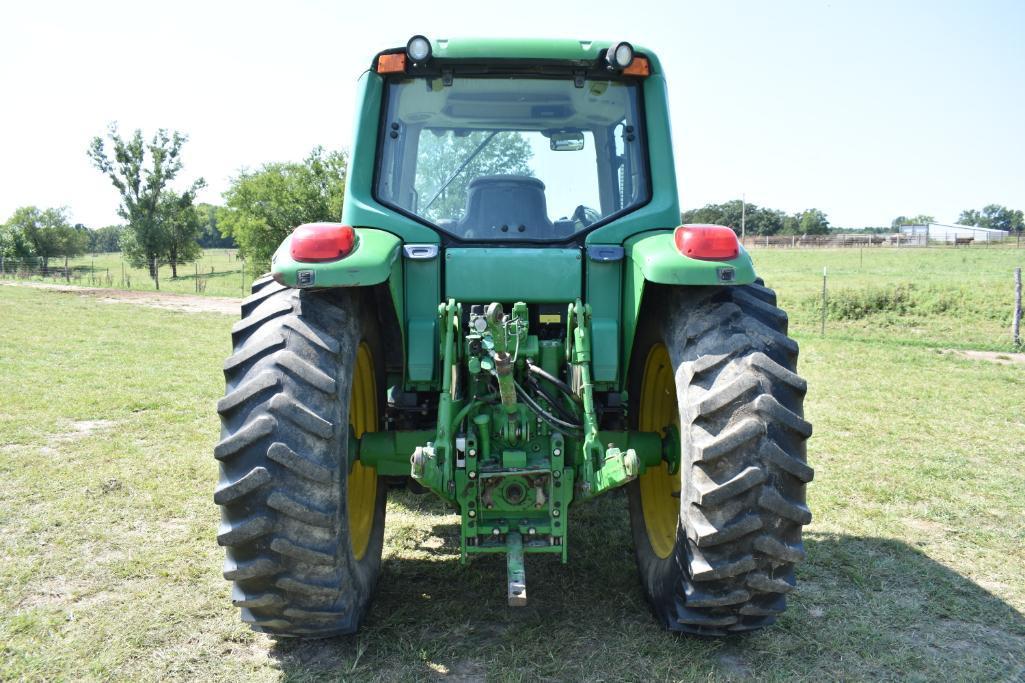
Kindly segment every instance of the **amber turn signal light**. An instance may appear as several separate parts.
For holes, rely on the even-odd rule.
[[[382,54],[378,56],[377,65],[377,73],[383,74],[394,73],[400,73],[405,71],[407,58],[405,53],[391,53],[389,54]]]
[[[623,75],[632,76],[646,77],[650,75],[650,63],[647,58],[638,56],[634,58],[630,65],[628,66],[622,71]]]

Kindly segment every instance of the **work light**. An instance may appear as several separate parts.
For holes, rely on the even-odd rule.
[[[432,47],[430,41],[425,37],[421,35],[415,35],[407,41],[406,50],[406,54],[412,62],[417,63],[426,61],[431,57],[432,51]]]
[[[623,41],[614,44],[607,49],[605,58],[610,68],[621,71],[629,67],[634,59],[634,51],[632,45],[627,42]]]

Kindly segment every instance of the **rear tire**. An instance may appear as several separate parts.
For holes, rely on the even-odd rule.
[[[265,277],[253,283],[253,294],[242,302],[242,320],[232,328],[234,352],[225,362],[226,395],[217,403],[223,430],[214,454],[220,464],[220,480],[214,498],[223,513],[217,542],[226,548],[225,578],[233,581],[232,600],[254,630],[284,636],[322,637],[355,632],[367,611],[380,569],[385,510],[385,487],[372,470],[349,462],[348,437],[378,429],[383,382],[382,367],[373,357],[379,349],[375,322],[358,290],[336,290],[319,292],[289,289]]]
[[[650,469],[628,488],[635,550],[645,592],[657,618],[669,629],[706,636],[753,630],[771,624],[785,608],[785,595],[795,587],[794,565],[805,557],[800,531],[812,518],[805,504],[805,487],[814,474],[806,462],[805,443],[813,428],[802,417],[806,382],[796,374],[798,344],[787,337],[787,315],[777,307],[775,293],[759,284],[726,288],[664,288],[648,293],[650,301],[637,334],[631,367],[631,414],[635,429],[664,431],[672,424],[679,430],[681,454],[679,473],[670,475],[666,468]]]

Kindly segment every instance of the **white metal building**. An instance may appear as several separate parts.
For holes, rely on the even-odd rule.
[[[1009,232],[1005,230],[992,229],[975,226],[941,224],[937,223],[932,223],[925,225],[902,225],[900,229],[903,234],[920,237],[927,236],[928,240],[933,241],[953,243],[957,240],[970,239],[974,242],[1002,241],[1008,238]]]

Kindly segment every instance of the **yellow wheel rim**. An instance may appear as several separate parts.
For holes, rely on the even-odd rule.
[[[652,549],[657,556],[663,559],[668,558],[672,553],[675,543],[680,511],[679,492],[681,488],[679,475],[669,474],[667,463],[663,462],[659,467],[647,469],[639,479],[641,505],[646,532]],[[666,347],[661,343],[651,348],[646,359],[642,379],[638,415],[638,427],[640,431],[665,433],[667,427],[671,425],[679,426],[679,416],[675,380],[672,366]]]
[[[377,492],[377,474],[374,468],[364,466],[358,461],[353,464],[347,479],[347,515],[351,547],[355,560],[362,560],[367,551],[374,522]],[[363,341],[358,347],[351,391],[349,421],[355,438],[359,438],[366,432],[377,431],[378,417],[377,391],[373,358],[369,346]]]

